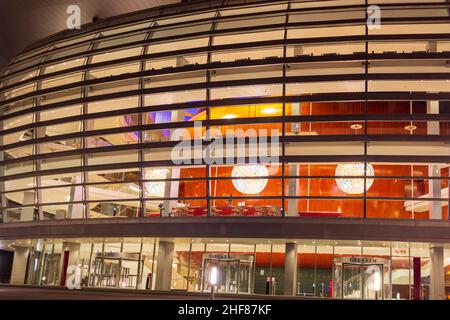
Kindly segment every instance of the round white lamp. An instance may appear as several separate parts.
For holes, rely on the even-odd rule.
[[[268,178],[254,179],[247,179],[233,179],[233,184],[236,189],[240,192],[244,194],[248,194],[252,195],[257,194],[264,190],[268,182]],[[267,177],[269,174],[267,167],[264,165],[244,165],[240,166],[235,166],[232,171],[232,178],[249,177]]]
[[[354,176],[364,176],[364,163],[354,163],[352,164],[339,164],[336,169],[335,174],[336,178],[336,182],[339,188],[344,192],[348,194],[360,194],[364,193],[364,178],[339,178],[337,177]],[[374,176],[374,169],[372,165],[368,163],[367,165],[366,174],[368,176]],[[366,187],[366,192],[372,185],[375,179],[371,178],[367,178]]]

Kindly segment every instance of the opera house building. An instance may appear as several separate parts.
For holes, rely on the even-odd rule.
[[[80,288],[120,289],[196,293],[210,292],[212,270],[217,274],[217,294],[392,300],[441,300],[450,297],[450,224],[449,218],[450,144],[450,3],[443,0],[368,0],[381,9],[381,25],[369,25],[366,0],[291,1],[213,0],[168,5],[87,24],[79,30],[66,30],[37,42],[12,60],[0,75],[0,283],[64,288],[75,271]]]

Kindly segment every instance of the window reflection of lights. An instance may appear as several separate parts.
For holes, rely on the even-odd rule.
[[[145,183],[145,187],[146,195],[152,197],[156,197],[160,198],[164,197],[165,193],[165,186],[166,182],[164,181],[149,181]],[[164,169],[155,169],[151,170],[147,170],[145,174],[145,179],[148,180],[162,180],[167,178],[167,176],[168,170]]]
[[[364,193],[364,178],[336,178],[336,182],[339,188],[344,192],[348,194],[360,194]],[[364,163],[356,163],[352,164],[339,164],[336,169],[335,174],[336,177],[351,176],[364,176]],[[369,176],[374,176],[374,169],[371,164],[367,164],[366,175]],[[367,178],[366,187],[366,192],[372,185],[375,179],[371,178]]]
[[[240,192],[244,194],[257,194],[264,190],[268,182],[268,178],[264,178],[260,179],[234,179],[233,182],[234,187]],[[247,177],[266,177],[269,175],[267,167],[263,165],[246,165],[241,166],[235,166],[232,171],[232,178]]]

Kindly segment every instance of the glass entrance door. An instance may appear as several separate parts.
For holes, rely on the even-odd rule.
[[[211,290],[210,283],[211,271],[214,266],[217,270],[217,277],[218,275],[216,290],[217,293],[226,293],[230,294],[243,293],[251,293],[251,283],[253,267],[253,256],[245,255],[245,257],[240,257],[243,255],[235,255],[231,254],[230,256],[226,255],[205,255],[203,261],[203,267],[202,280],[203,290],[208,292]]]
[[[352,257],[338,257],[334,259],[333,271],[332,292],[334,298],[353,299],[364,299],[375,300],[390,299],[391,294],[390,265],[390,260],[382,257],[360,256],[354,256]]]
[[[58,285],[59,283],[60,264],[61,254],[53,254],[35,250],[30,256],[29,269],[29,279],[28,283],[35,285]]]
[[[137,281],[139,277],[139,256],[136,254],[106,253],[110,256],[105,256],[105,254],[98,254],[95,260],[94,268],[94,272],[90,280],[90,285],[95,287],[130,288],[137,288]]]
[[[366,265],[343,263],[342,270],[342,297],[345,299],[368,299],[373,300],[382,299],[383,295],[383,289],[384,285],[383,280],[383,265],[372,264],[370,265]]]
[[[213,267],[217,268],[218,279],[216,289],[216,293],[237,293],[239,278],[239,260],[219,260],[205,259],[204,263],[205,269],[203,280],[203,287],[205,291],[210,291],[210,287],[209,282],[211,275],[211,271]]]
[[[361,294],[362,287],[361,266],[359,265],[347,264],[343,264],[342,275],[342,292],[343,290],[342,297],[345,299],[362,299],[362,292]]]

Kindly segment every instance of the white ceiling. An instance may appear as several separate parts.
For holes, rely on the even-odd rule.
[[[4,67],[8,61],[27,46],[38,40],[65,29],[67,17],[66,10],[69,5],[76,5],[80,6],[82,15],[82,24],[92,22],[93,17],[106,18],[131,12],[173,3],[182,2],[179,0],[18,0],[0,0],[0,69]]]

